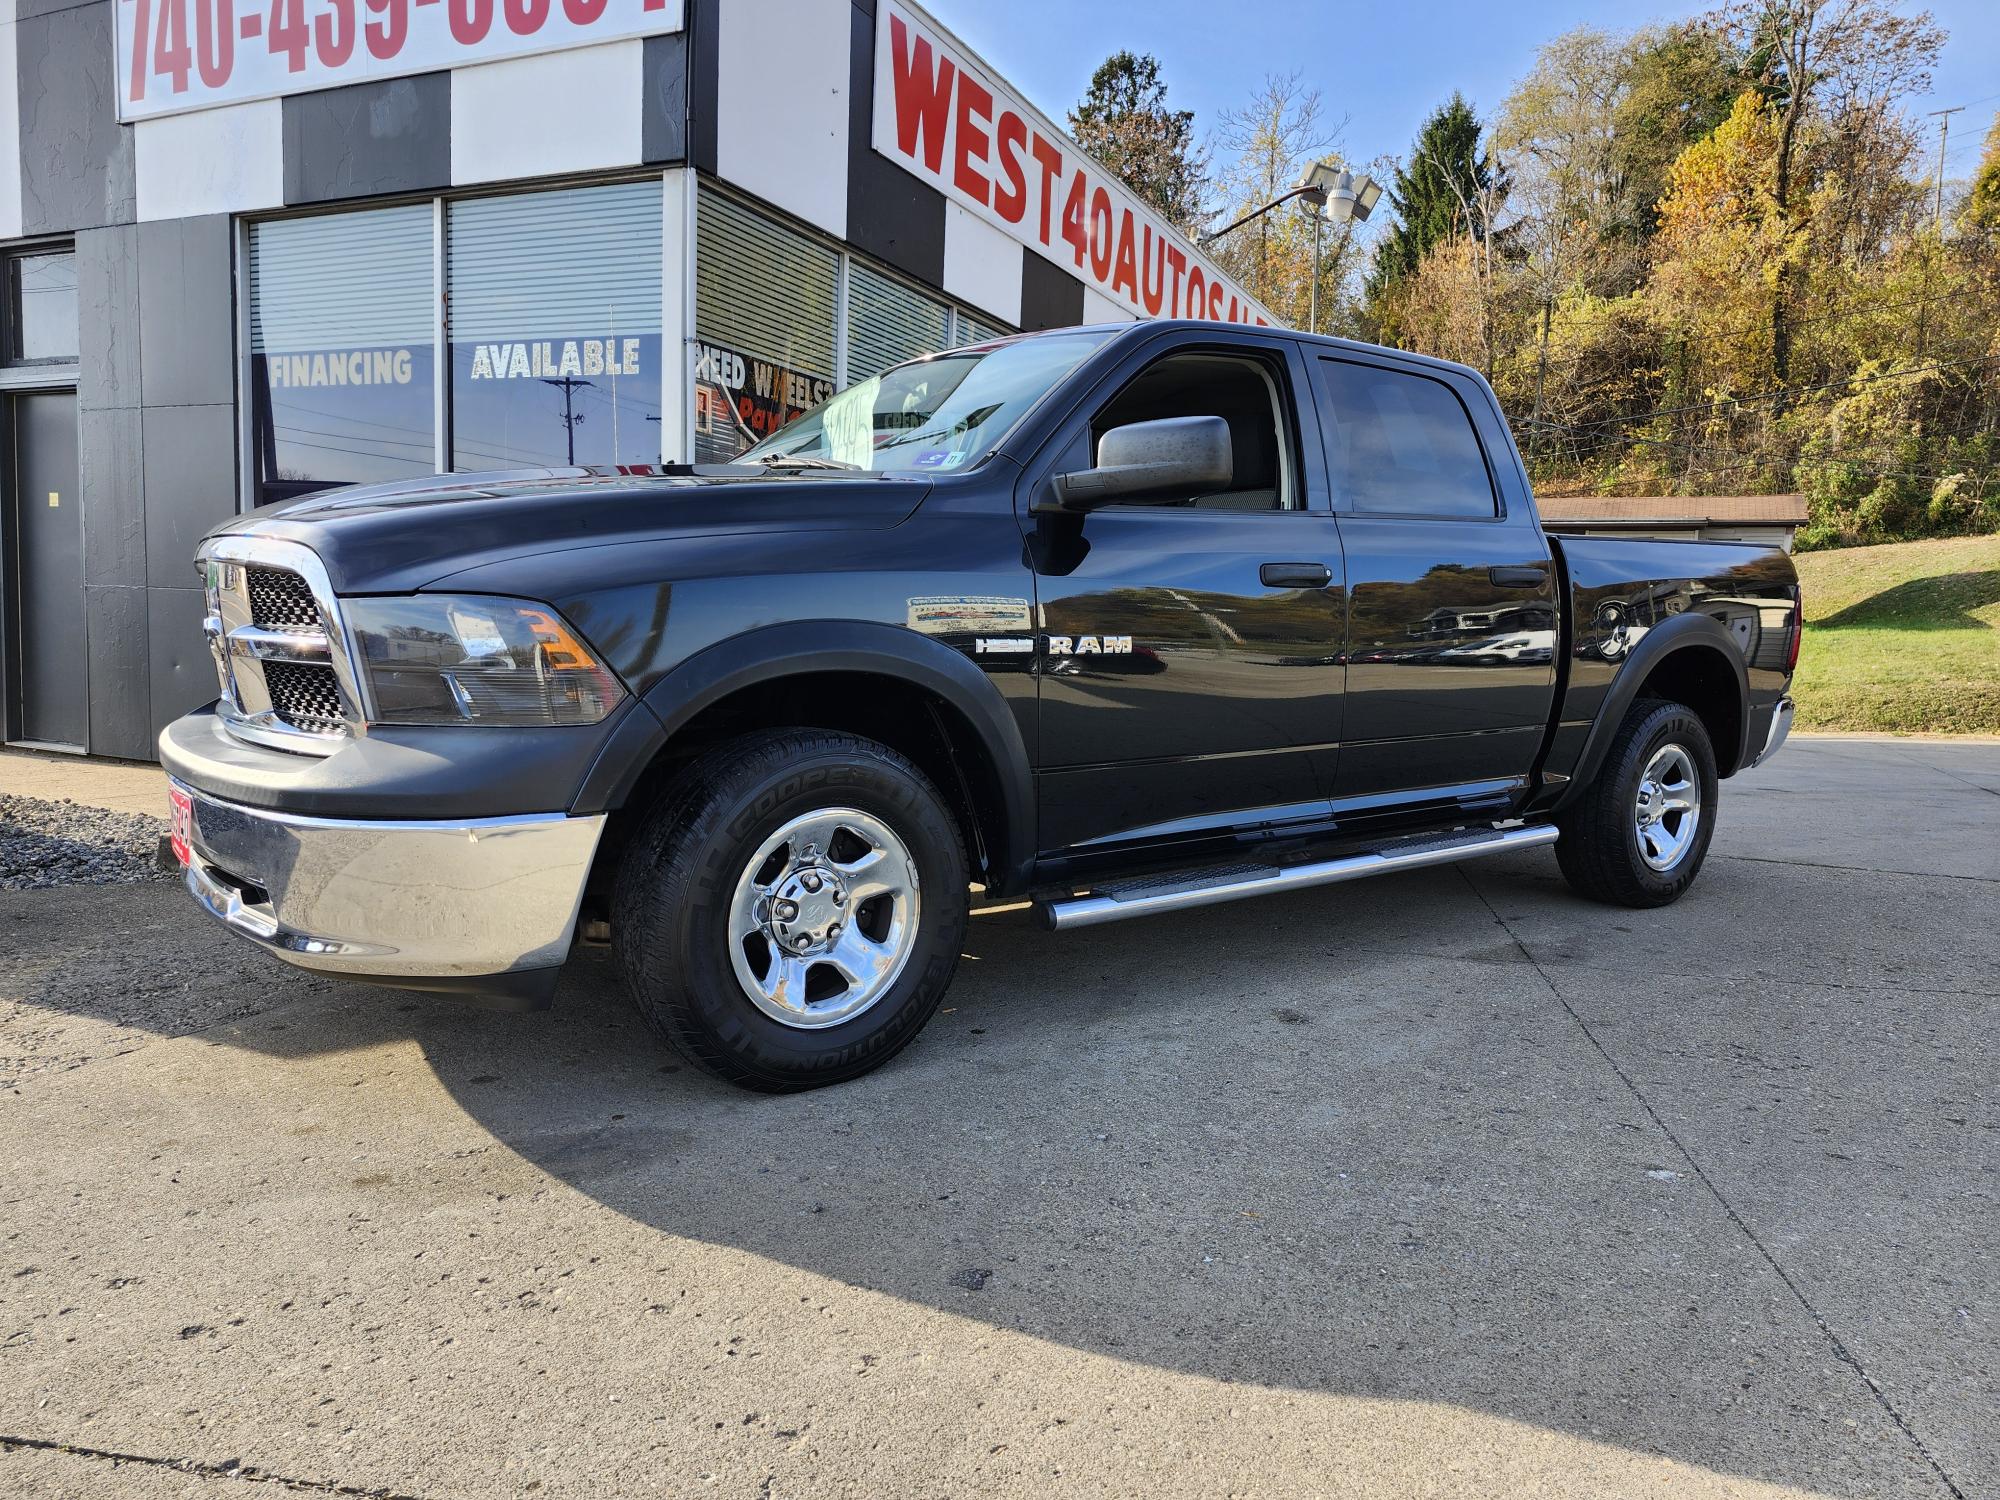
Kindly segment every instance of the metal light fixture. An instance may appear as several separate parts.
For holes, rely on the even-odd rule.
[[[1284,193],[1217,230],[1195,233],[1194,242],[1204,248],[1295,198],[1310,206],[1310,215],[1314,224],[1313,270],[1310,303],[1310,331],[1317,332],[1317,297],[1319,276],[1321,228],[1327,217],[1345,226],[1345,235],[1351,235],[1353,223],[1366,221],[1382,194],[1382,186],[1365,174],[1358,177],[1339,163],[1324,160],[1314,163],[1302,181]]]
[[[1301,185],[1313,188],[1328,217],[1339,223],[1361,222],[1368,219],[1383,191],[1381,185],[1365,174],[1357,177],[1347,168],[1328,161],[1320,161],[1310,169]],[[1314,195],[1302,195],[1312,202]]]
[[[1381,196],[1382,186],[1365,173],[1357,178],[1347,167],[1323,159],[1313,165],[1295,192],[1302,200],[1315,205],[1309,331],[1317,333],[1317,307],[1320,272],[1320,242],[1323,223],[1328,218],[1344,226],[1342,243],[1344,248],[1354,223],[1366,221]]]

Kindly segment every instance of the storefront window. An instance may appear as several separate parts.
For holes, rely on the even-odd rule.
[[[949,307],[855,261],[850,267],[848,310],[848,357],[846,373],[850,384],[870,379],[896,363],[953,346],[953,311]]]
[[[953,347],[988,342],[995,339],[1009,336],[1009,330],[998,324],[985,321],[960,308],[955,315]]]
[[[662,185],[658,180],[455,202],[448,208],[449,355],[451,362],[452,464],[459,471],[564,464],[643,465],[661,462]]]
[[[835,311],[840,261],[835,250],[705,187],[697,207],[697,336],[694,458],[699,462],[725,462],[832,394],[836,367]]]
[[[433,345],[434,285],[431,207],[414,205],[364,212],[256,224],[250,234],[250,386],[256,451],[255,502],[262,505],[341,484],[376,482],[427,474],[435,469]]]
[[[12,337],[9,358],[15,362],[68,361],[78,358],[78,307],[76,269],[72,252],[23,254],[9,259]]]

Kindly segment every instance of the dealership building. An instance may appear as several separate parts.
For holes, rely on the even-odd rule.
[[[933,18],[900,0],[15,0],[0,30],[0,120],[0,253],[7,261],[0,371],[6,478],[0,655],[7,742],[148,759],[159,726],[216,694],[192,555],[199,536],[230,515],[330,486],[469,470],[724,461],[807,406],[904,358],[1020,330],[1171,314],[1260,323],[1270,316]]]

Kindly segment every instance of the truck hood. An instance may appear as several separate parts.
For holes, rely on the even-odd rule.
[[[771,531],[886,529],[909,517],[930,490],[928,481],[901,476],[808,470],[776,471],[733,464],[652,468],[572,468],[452,475],[328,491],[233,518],[207,535],[251,534],[301,542],[322,558],[337,593],[413,592],[444,576],[493,562],[569,549],[680,536]]]

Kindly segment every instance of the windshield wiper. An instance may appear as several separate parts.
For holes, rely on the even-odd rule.
[[[859,465],[835,459],[815,455],[774,453],[753,460],[764,467],[864,472]]]

